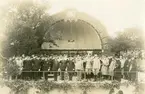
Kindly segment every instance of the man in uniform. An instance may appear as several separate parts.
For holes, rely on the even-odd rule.
[[[41,71],[48,71],[50,69],[50,65],[47,58],[46,58],[40,63],[42,63],[41,66]],[[43,75],[45,78],[46,81],[48,78],[48,72],[44,72]]]
[[[33,74],[33,79],[36,80],[40,79],[40,73],[39,73],[41,65],[40,66],[41,62],[39,57],[34,57],[32,62],[33,64],[32,72],[33,71],[34,71]]]
[[[122,77],[121,68],[121,63],[118,57],[116,59],[116,66],[114,70],[114,79],[120,82]]]
[[[65,74],[64,70],[65,71],[67,66],[67,62],[65,61],[67,61],[67,57],[65,55],[61,61],[60,59],[60,65],[61,75],[60,73],[61,77],[61,80],[64,80],[64,72]]]
[[[52,61],[51,65],[52,63],[52,70],[54,74],[54,81],[57,81],[58,70],[59,68],[59,63],[57,59],[59,59],[57,57],[53,57],[51,63]]]
[[[129,80],[129,69],[131,61],[131,56],[128,56],[128,57],[124,64],[124,78],[128,80]]]
[[[67,60],[67,69],[69,77],[69,80],[72,81],[73,73],[74,69],[75,71],[75,66],[74,61],[72,57],[69,57],[69,60]]]
[[[137,75],[137,71],[136,73],[137,69],[137,63],[136,58],[132,57],[131,63],[129,69],[129,79],[132,81],[136,81]]]
[[[21,57],[17,57],[16,59],[16,63],[19,67],[20,72],[18,76],[18,79],[21,79],[22,77],[22,72],[21,74],[23,67],[23,58]]]
[[[27,72],[23,72],[23,78],[27,80],[32,78],[32,76],[31,76],[32,74],[31,70],[32,72],[32,63],[30,62],[31,58],[28,56],[24,59],[23,66],[23,71],[25,71]]]

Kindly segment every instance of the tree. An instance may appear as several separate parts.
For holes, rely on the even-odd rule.
[[[139,29],[133,28],[127,28],[129,29],[125,29],[123,32],[119,32],[116,38],[112,39],[111,37],[108,42],[110,51],[115,52],[125,51],[130,50],[143,49],[144,43],[144,39],[143,41],[144,36],[143,31]]]
[[[40,48],[43,41],[43,37],[45,33],[49,27],[49,24],[51,20],[50,17],[46,11],[48,11],[49,8],[47,4],[45,4],[33,2],[29,0],[25,0],[25,1],[18,2],[14,4],[8,6],[11,7],[5,12],[8,12],[4,14],[6,14],[6,18],[5,19],[7,20],[6,27],[7,27],[5,32],[6,38],[7,39],[2,42],[2,50],[4,54],[4,55],[8,56],[25,54],[27,55],[31,53],[31,52],[36,50]]]

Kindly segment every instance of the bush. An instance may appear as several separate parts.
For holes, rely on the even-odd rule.
[[[5,77],[7,78],[12,77],[12,78],[15,77],[21,73],[20,67],[14,62],[10,62],[8,63],[4,66],[4,70],[3,71]]]

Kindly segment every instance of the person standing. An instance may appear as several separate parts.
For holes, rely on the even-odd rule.
[[[34,57],[31,61],[33,65],[32,67],[33,75],[33,79],[36,80],[40,79],[40,77],[41,77],[39,72],[41,67],[41,62],[40,57]]]
[[[114,80],[117,80],[115,81],[121,82],[122,75],[121,74],[121,63],[119,59],[120,58],[116,58],[116,66],[114,70]]]
[[[23,77],[24,75],[23,79],[28,80],[32,78],[32,74],[31,70],[32,72],[32,67],[31,58],[28,56],[26,56],[25,60],[24,58],[23,67]]]
[[[101,61],[102,61],[102,67],[101,71],[103,78],[104,79],[108,79],[108,71],[109,59],[105,56],[104,55]]]
[[[127,80],[129,80],[129,69],[131,61],[131,56],[128,56],[128,57],[124,64],[124,78]]]
[[[59,61],[57,60],[58,58],[57,57],[53,57],[51,62],[52,64],[52,70],[54,74],[54,81],[57,81],[58,72],[59,66]]]
[[[83,59],[83,68],[82,79],[86,79],[86,61],[84,60],[84,56]]]
[[[109,72],[110,80],[113,80],[114,76],[114,70],[116,66],[116,62],[115,58],[112,58],[112,59],[109,66],[109,71],[108,69]]]
[[[75,68],[75,66],[74,61],[72,57],[69,57],[69,60],[67,60],[67,69],[69,77],[69,80],[72,81],[73,73],[73,72]]]
[[[23,58],[22,57],[18,57],[17,59],[16,57],[16,63],[19,67],[20,72],[18,76],[18,79],[21,79],[22,77],[23,64]]]
[[[122,78],[125,78],[124,73],[124,66],[126,59],[122,56],[120,56],[121,68]]]
[[[94,81],[98,80],[97,79],[98,74],[100,69],[100,65],[101,66],[99,57],[96,55],[95,54],[93,61],[93,69],[94,77]]]
[[[129,77],[131,81],[135,82],[137,78],[137,65],[136,58],[132,57],[132,58],[129,69]]]
[[[75,63],[75,71],[77,71],[77,81],[81,81],[81,79],[83,68],[83,61],[81,57],[77,57]]]
[[[52,71],[53,65],[54,60],[52,56],[49,56],[48,59],[48,61],[50,65],[50,71]]]
[[[87,77],[86,75],[87,79],[87,80],[91,80],[92,67],[92,63],[93,63],[92,59],[90,55],[89,54],[86,58],[86,67]]]
[[[109,68],[112,62],[113,58],[111,55],[109,58],[108,56],[109,61],[108,70],[109,74],[108,79],[111,80],[111,76],[109,70],[110,72]]]
[[[61,80],[64,80],[64,75],[67,65],[67,61],[66,63],[67,59],[65,56],[59,63],[60,63],[60,66],[59,67],[61,71],[60,76],[61,74]]]
[[[44,73],[43,74],[45,80],[49,79],[48,78],[48,72],[45,72],[48,71],[49,71],[50,67],[50,65],[47,58],[45,58],[43,62],[40,63],[42,63],[41,66],[41,71],[45,71]]]

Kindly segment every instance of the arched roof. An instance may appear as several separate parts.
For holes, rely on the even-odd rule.
[[[76,10],[67,10],[60,13],[58,13],[54,15],[52,15],[53,20],[52,21],[51,25],[49,29],[46,33],[44,37],[45,39],[49,38],[49,40],[52,39],[55,41],[56,45],[51,45],[50,43],[46,42],[45,41],[42,45],[42,49],[69,49],[67,50],[74,49],[103,49],[104,44],[106,43],[106,39],[108,35],[106,30],[104,26],[101,23],[101,22],[86,14],[81,12],[77,12]]]

